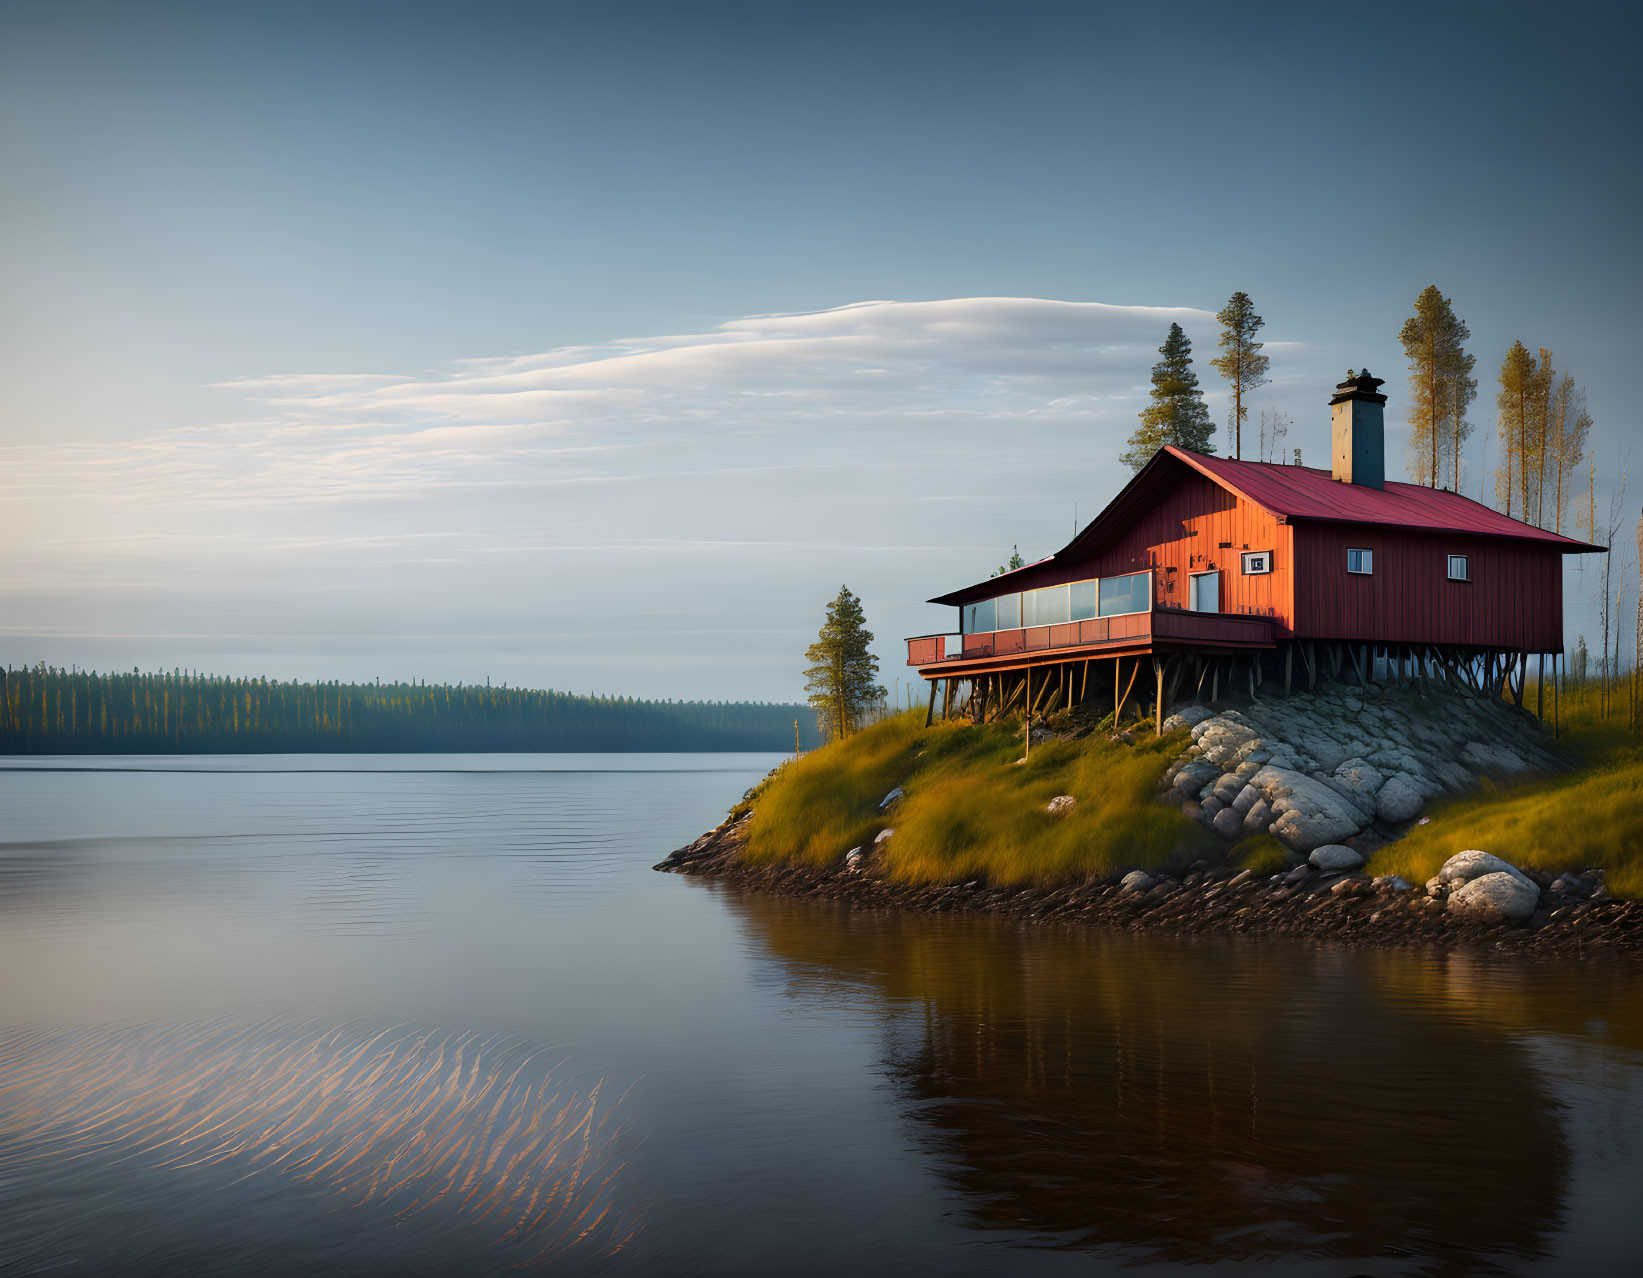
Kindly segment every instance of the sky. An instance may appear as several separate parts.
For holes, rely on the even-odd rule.
[[[1641,24],[1631,7],[1042,4],[134,5],[0,3],[0,661],[304,678],[473,680],[674,698],[801,700],[803,650],[842,583],[862,596],[888,688],[905,696],[904,636],[948,629],[951,613],[922,601],[987,575],[1017,546],[1029,560],[1056,550],[1123,485],[1122,452],[1170,322],[1184,326],[1227,453],[1225,388],[1210,368],[1218,310],[1236,289],[1255,300],[1273,371],[1251,414],[1283,412],[1307,463],[1328,463],[1328,396],[1349,365],[1388,378],[1388,473],[1402,477],[1407,372],[1396,334],[1422,287],[1437,283],[1470,327],[1481,383],[1465,491],[1482,494],[1500,358],[1514,340],[1545,348],[1588,390],[1603,510],[1642,436],[1631,404],[1643,282],[1643,91],[1633,63]],[[1569,579],[1569,638],[1593,631],[1592,564]],[[1629,544],[1643,476],[1625,496]]]

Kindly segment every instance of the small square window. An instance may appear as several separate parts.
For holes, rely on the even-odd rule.
[[[1273,559],[1272,552],[1244,552],[1241,557],[1242,563],[1242,570],[1245,575],[1255,575],[1268,574],[1272,572]]]
[[[1470,581],[1467,556],[1451,555],[1446,558],[1448,564],[1447,575],[1449,580],[1460,581]]]
[[[1349,573],[1368,575],[1373,574],[1373,553],[1371,549],[1364,549],[1348,548],[1347,553],[1347,568]]]

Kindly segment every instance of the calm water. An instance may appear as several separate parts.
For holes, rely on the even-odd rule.
[[[580,1273],[1104,1273],[1216,1263],[1222,1273],[1636,1273],[1643,1192],[1643,980],[1450,958],[1050,932],[987,921],[860,916],[651,872],[652,863],[708,826],[775,760],[759,756],[596,756],[0,761],[0,1273],[502,1273],[537,1264]]]

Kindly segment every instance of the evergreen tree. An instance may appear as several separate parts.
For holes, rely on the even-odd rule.
[[[806,649],[806,658],[810,663],[805,673],[807,694],[823,735],[830,740],[842,739],[855,730],[873,707],[887,694],[876,682],[879,662],[869,649],[874,636],[867,630],[860,600],[843,585],[837,597],[826,607],[826,618],[818,634],[818,640]]]
[[[1216,316],[1223,327],[1218,343],[1222,353],[1210,362],[1232,388],[1233,402],[1230,418],[1234,441],[1234,456],[1241,459],[1241,427],[1249,412],[1244,401],[1247,393],[1265,384],[1270,359],[1261,354],[1263,343],[1254,340],[1256,332],[1265,324],[1262,317],[1254,313],[1251,300],[1244,292],[1234,292],[1228,303]]]
[[[1399,336],[1409,362],[1410,411],[1409,472],[1417,483],[1436,488],[1447,471],[1453,473],[1457,491],[1459,450],[1471,428],[1465,422],[1465,410],[1476,394],[1476,381],[1469,376],[1475,361],[1463,348],[1470,335],[1468,327],[1455,316],[1450,301],[1433,285],[1428,285],[1415,300],[1415,314],[1405,321]]]
[[[1190,341],[1178,324],[1172,324],[1165,342],[1159,349],[1162,358],[1152,369],[1151,403],[1139,414],[1140,424],[1129,440],[1129,448],[1119,459],[1133,470],[1139,471],[1160,447],[1172,445],[1200,453],[1213,453],[1212,435],[1215,429],[1203,400],[1192,365]]]
[[[996,577],[1023,567],[1025,562],[1019,551],[1019,546],[1015,545],[1007,565],[1000,565],[989,577]]]

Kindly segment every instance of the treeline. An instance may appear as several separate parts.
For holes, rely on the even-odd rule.
[[[792,751],[797,719],[804,749],[818,744],[812,713],[805,707],[769,703],[658,701],[473,684],[288,682],[258,678],[228,678],[185,671],[109,674],[55,668],[44,665],[6,670],[0,678],[0,754],[122,754],[173,753],[771,751]]]

